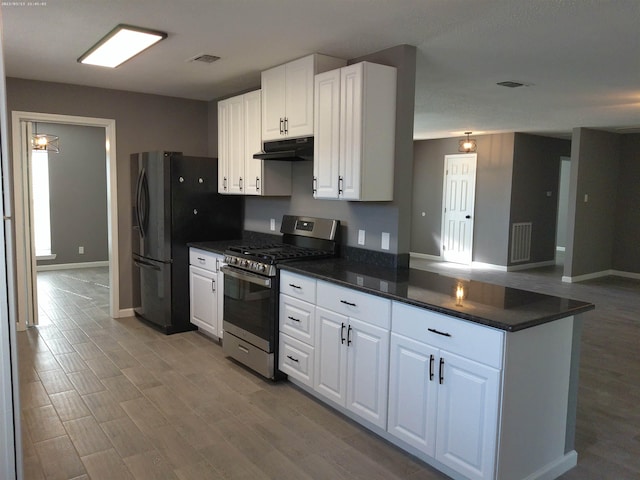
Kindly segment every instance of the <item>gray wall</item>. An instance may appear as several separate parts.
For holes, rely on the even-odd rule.
[[[629,272],[640,272],[640,228],[640,219],[638,213],[638,207],[640,203],[640,150],[638,146],[640,142],[640,134],[627,134],[622,136],[619,176],[617,195],[614,253],[613,262],[613,269]]]
[[[567,218],[568,208],[570,176],[570,172],[571,166],[570,157],[562,157],[560,164],[560,178],[558,192],[558,213],[556,239],[556,246],[561,247],[566,247],[567,228],[568,216]]]
[[[512,172],[514,145],[514,134],[507,134],[477,136],[477,166],[474,235],[473,261],[506,266],[508,247]],[[415,146],[413,174],[413,202],[411,244],[411,252],[440,256],[444,162],[444,155],[458,153],[458,138],[443,139],[415,141]]]
[[[38,261],[38,265],[104,261],[108,260],[107,191],[105,140],[105,128],[44,123],[38,122],[38,132],[53,134],[59,137],[60,153],[49,153],[49,175],[52,253],[57,255],[56,260]],[[78,246],[83,246],[85,252],[82,256],[78,252]]]
[[[570,277],[605,271],[613,268],[613,255],[617,204],[618,179],[622,135],[583,128],[578,128],[573,131],[571,159],[572,163],[568,217],[567,253],[565,257],[564,275]],[[588,202],[584,202],[584,195],[588,195]],[[633,188],[637,188],[637,177]]]
[[[560,168],[560,158],[570,154],[571,141],[520,133],[515,133],[511,200],[510,224],[522,222],[532,222],[532,231],[530,263],[553,261],[555,257],[558,196]]]
[[[409,252],[410,236],[411,181],[413,154],[413,118],[414,112],[416,51],[414,46],[402,45],[353,60],[348,63],[353,63],[364,60],[394,66],[398,69],[398,77],[394,195],[394,202],[351,202],[313,199],[311,190],[312,182],[312,162],[300,162],[293,165],[293,192],[291,197],[279,198],[268,198],[246,197],[245,229],[269,233],[269,219],[275,217],[279,231],[279,224],[283,214],[304,214],[339,219],[345,227],[346,236],[342,242],[351,246],[357,246],[358,229],[366,230],[366,243],[363,248],[380,251],[381,237],[382,232],[390,232],[390,253],[405,254]],[[217,136],[217,132],[210,127],[210,134]],[[210,138],[210,155],[214,152],[212,143]],[[211,111],[215,102],[211,102]]]
[[[208,106],[206,102],[97,88],[12,78],[7,78],[7,99],[9,112],[14,110],[116,119],[117,152],[118,215],[120,270],[119,284],[121,309],[132,307],[131,288],[132,275],[131,262],[131,209],[129,155],[135,152],[151,150],[166,150],[181,151],[188,155],[206,155],[208,148]]]

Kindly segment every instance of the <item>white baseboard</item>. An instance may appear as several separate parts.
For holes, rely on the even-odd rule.
[[[507,271],[516,271],[534,268],[549,266],[555,266],[555,260],[550,260],[548,261],[544,261],[540,262],[530,263],[516,265],[512,265],[507,267]]]
[[[62,270],[83,268],[104,267],[109,267],[109,261],[97,261],[95,262],[69,263],[61,264],[43,265],[39,265],[36,267],[37,271],[43,271]]]
[[[572,450],[548,465],[528,476],[525,480],[553,480],[575,467],[577,463],[578,456],[576,451]]]
[[[508,267],[500,265],[473,261],[471,265],[472,268],[477,268],[493,270],[506,272],[508,268]]]
[[[618,270],[610,269],[608,270],[604,270],[599,272],[595,272],[587,274],[570,277],[571,276],[563,276],[562,281],[566,283],[571,283],[594,279],[609,276],[617,276],[627,278],[636,279],[640,280],[640,273],[622,271]]]
[[[425,253],[410,252],[410,258],[421,259],[433,261],[442,261],[442,257],[439,255],[423,254]]]
[[[133,308],[129,308],[127,309],[120,309],[117,314],[117,318],[122,318],[131,317],[135,315],[134,309]]]

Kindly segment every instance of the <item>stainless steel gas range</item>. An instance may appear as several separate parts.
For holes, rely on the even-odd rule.
[[[224,330],[223,349],[224,353],[266,377],[275,380],[281,376],[276,364],[278,356],[277,332],[278,314],[279,278],[277,263],[333,257],[338,255],[338,238],[340,221],[329,219],[284,215],[281,228],[282,242],[276,243],[230,246],[225,253],[224,280]]]

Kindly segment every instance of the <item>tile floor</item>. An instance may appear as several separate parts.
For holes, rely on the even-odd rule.
[[[84,269],[39,273],[38,288],[41,325],[18,334],[25,479],[308,479],[441,479],[445,477],[284,382],[274,383],[265,381],[223,357],[220,346],[195,331],[166,337],[133,318],[111,319],[108,314],[107,269]],[[560,283],[558,271],[552,268],[523,273],[509,273],[456,269],[448,273],[592,301],[599,307],[586,315],[583,338],[577,437],[579,465],[562,479],[640,479],[640,338],[637,315],[640,310],[640,281],[608,279],[572,285]],[[448,266],[419,261],[417,267],[447,272]]]

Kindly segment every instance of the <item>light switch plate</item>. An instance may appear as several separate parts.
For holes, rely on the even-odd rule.
[[[271,231],[275,231],[275,220],[276,219],[272,218],[270,220],[270,229]]]
[[[361,245],[365,245],[365,230],[360,229],[358,232],[358,244]]]
[[[390,234],[387,232],[382,232],[381,241],[381,249],[385,250],[389,250],[390,246]]]

